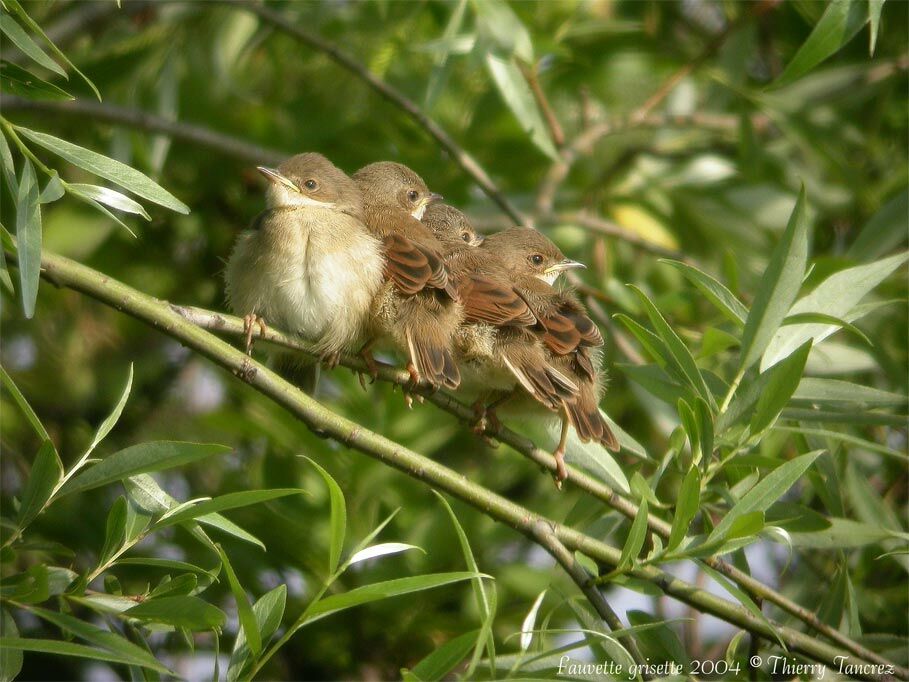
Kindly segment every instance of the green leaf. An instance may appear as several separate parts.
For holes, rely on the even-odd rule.
[[[737,539],[754,537],[763,530],[765,525],[764,518],[764,513],[761,511],[754,511],[739,515],[730,526],[724,539],[728,542]]]
[[[135,665],[169,675],[176,675],[159,662],[146,650],[114,632],[101,629],[91,624],[65,613],[52,611],[37,607],[30,607],[29,611],[58,627],[62,630],[78,637],[89,643],[131,659],[130,665]]]
[[[196,591],[198,586],[199,580],[198,576],[194,573],[183,574],[171,579],[169,575],[164,577],[159,583],[147,596],[149,598],[159,598],[165,596],[187,595]]]
[[[781,328],[783,327],[816,323],[830,325],[841,328],[851,333],[868,346],[873,346],[872,342],[864,332],[854,325],[847,321],[832,315],[814,312],[808,312],[788,315],[781,324]]]
[[[98,428],[92,439],[83,457],[87,457],[110,432],[116,424],[120,417],[130,394],[133,378],[133,364],[130,362],[127,378],[123,389],[118,400],[113,409]]]
[[[237,606],[239,621],[248,646],[254,658],[258,658],[262,650],[262,642],[259,627],[245,591],[241,585],[231,565],[228,556],[219,544],[218,551],[232,592]]]
[[[52,171],[52,174],[45,187],[39,194],[39,204],[45,204],[52,203],[58,200],[64,196],[65,190],[62,182],[59,177],[59,175],[56,171]]]
[[[194,596],[181,596],[177,597],[162,597],[145,601],[123,612],[123,616],[149,622],[162,623],[178,627],[183,627],[193,631],[205,630],[223,626],[226,621],[226,614],[218,608]]]
[[[775,429],[779,431],[794,433],[800,433],[804,435],[828,438],[855,445],[863,449],[881,454],[898,459],[901,462],[909,461],[909,455],[904,451],[894,449],[873,441],[868,440],[842,432],[830,430],[801,427],[791,427],[776,425]]]
[[[119,496],[109,511],[106,522],[105,539],[103,547],[100,553],[99,566],[106,564],[113,554],[122,547],[126,539],[127,503],[125,497]]]
[[[718,281],[701,270],[684,262],[668,259],[661,259],[660,262],[665,263],[677,269],[721,312],[729,319],[740,326],[744,325],[748,314],[748,310],[731,291]]]
[[[879,27],[881,13],[885,0],[868,0],[868,13],[870,25],[869,46],[869,56],[873,56],[875,50]]]
[[[730,529],[737,518],[754,511],[764,512],[776,501],[785,494],[806,471],[823,451],[819,450],[802,455],[784,463],[767,475],[744,495],[741,499],[724,517],[708,536],[707,543],[723,538]]]
[[[11,650],[36,652],[90,659],[128,665],[139,665],[133,656],[65,641],[2,637],[0,641],[0,650],[6,651]]]
[[[286,489],[273,489],[244,491],[227,494],[191,505],[163,517],[157,522],[155,528],[159,529],[192,520],[199,520],[203,517],[213,513],[260,503],[295,494],[304,494],[305,490],[294,488]]]
[[[762,355],[787,314],[797,295],[804,277],[808,254],[808,227],[805,191],[803,186],[783,236],[773,252],[768,265],[763,275],[754,301],[745,324],[740,351],[741,360],[739,373],[743,374]]]
[[[11,42],[36,63],[68,79],[65,71],[39,47],[14,19],[8,13],[0,14],[0,30],[8,37]]]
[[[692,521],[698,512],[700,501],[700,473],[698,467],[692,465],[684,479],[680,490],[667,545],[669,551],[677,548],[686,535]]]
[[[825,529],[811,532],[790,532],[793,546],[801,548],[826,549],[850,549],[890,541],[899,540],[905,543],[904,534],[899,534],[885,528],[843,518],[829,518],[830,527]]]
[[[142,205],[121,193],[105,187],[96,185],[75,183],[69,183],[67,186],[68,190],[80,196],[128,213],[139,215],[148,220],[152,219]]]
[[[280,585],[261,597],[252,607],[253,612],[261,641],[266,644],[278,628],[282,621],[285,609],[287,593],[286,585]],[[249,659],[249,647],[246,640],[245,633],[242,629],[238,634],[231,655],[227,676],[228,682],[233,682],[245,678]]]
[[[452,10],[451,16],[439,41],[443,50],[434,57],[433,69],[429,77],[424,102],[424,107],[427,111],[432,109],[438,96],[442,92],[447,81],[450,70],[449,57],[451,53],[464,18],[468,0],[459,0]]]
[[[880,257],[889,252],[905,241],[909,232],[909,191],[901,189],[882,207],[878,211],[862,229],[848,250],[846,255],[857,261],[866,261]]]
[[[844,45],[851,40],[867,21],[867,15],[864,2],[860,0],[831,0],[827,6],[825,11],[807,39],[771,87],[778,88],[794,82],[809,71],[835,53]]]
[[[526,79],[512,57],[502,58],[489,51],[484,57],[491,76],[502,98],[534,145],[552,160],[557,162],[561,158],[554,145]]]
[[[766,371],[767,377],[757,401],[756,407],[751,419],[750,428],[752,434],[759,434],[774,424],[783,409],[788,403],[800,382],[805,365],[812,346],[810,338],[798,349],[782,361],[772,366]]]
[[[426,590],[476,578],[478,574],[471,572],[449,572],[400,578],[359,587],[344,593],[328,596],[316,603],[310,610],[304,624],[311,623],[338,612],[361,605],[389,598]],[[479,577],[490,578],[481,573]]]
[[[12,682],[19,674],[21,670],[23,662],[23,655],[21,650],[9,648],[0,648],[0,682]],[[0,637],[7,639],[15,639],[19,637],[19,633],[15,622],[8,612],[4,609],[0,609]]]
[[[25,98],[35,100],[46,100],[57,101],[75,99],[72,95],[58,87],[36,76],[25,69],[2,59],[0,63],[0,82],[4,91]]]
[[[467,655],[474,647],[479,631],[469,631],[444,643],[420,661],[411,671],[416,678],[425,682],[437,682],[443,679],[457,666],[462,662]]]
[[[842,270],[828,277],[815,289],[792,306],[789,315],[805,313],[818,313],[848,320],[850,313],[861,300],[907,260],[909,253],[904,252],[872,263]],[[813,339],[815,345],[839,329],[835,322],[802,324],[782,328],[777,331],[767,347],[761,362],[762,370],[774,364],[791,353],[808,339]]]
[[[615,570],[622,571],[632,564],[640,554],[647,536],[648,506],[647,501],[643,500],[640,506],[631,525],[628,536],[622,550],[619,563]]]
[[[6,130],[0,136],[0,163],[10,194],[14,197],[18,195],[18,184],[16,177],[15,165],[13,161],[11,151],[8,143],[6,139]]]
[[[210,575],[214,574],[213,570],[206,569],[196,565],[183,561],[167,559],[163,559],[155,557],[129,557],[116,560],[118,565],[132,565],[145,566],[157,568],[164,570],[189,571],[199,574]]]
[[[639,610],[628,610],[627,615],[629,623],[636,627],[628,629],[635,631],[635,636],[642,648],[642,652],[651,662],[662,661],[674,661],[684,669],[689,667],[690,659],[676,632],[664,622],[660,622],[650,614]],[[631,679],[628,674],[622,676]]]
[[[532,642],[533,635],[536,624],[537,614],[545,596],[547,590],[544,589],[537,597],[531,607],[524,619],[521,626],[520,647],[522,652],[526,652],[529,648]]]
[[[509,5],[503,0],[473,0],[472,4],[477,18],[477,25],[483,41],[482,49],[491,49],[501,56],[508,56],[515,55],[527,64],[534,61],[533,47],[530,33]]]
[[[62,463],[51,441],[44,441],[39,450],[31,469],[22,494],[22,499],[18,516],[18,527],[23,530],[32,522],[45,507],[55,488],[63,477]]]
[[[491,672],[495,670],[495,662],[496,656],[492,628],[492,624],[495,617],[495,600],[494,587],[489,587],[490,593],[480,576],[478,565],[473,554],[467,535],[446,499],[438,491],[433,491],[446,510],[458,537],[460,547],[468,569],[476,576],[472,581],[472,587],[479,612],[482,619],[479,637],[477,639],[473,657],[470,664],[468,677],[472,675],[480,659],[480,655],[484,647],[488,652]]]
[[[92,81],[85,76],[47,36],[40,27],[24,10],[18,0],[3,0],[7,7],[16,13],[22,23],[34,33],[38,34],[47,42],[48,46],[58,59],[71,68],[79,75],[92,90],[99,102],[101,99],[100,93]]]
[[[627,285],[634,291],[638,298],[657,334],[664,344],[669,353],[669,360],[694,390],[700,396],[712,406],[716,406],[715,398],[708,388],[700,371],[692,355],[681,339],[669,325],[656,307],[642,291],[633,285]]]
[[[379,557],[403,552],[415,549],[425,553],[420,547],[404,543],[390,542],[388,543],[382,543],[365,548],[357,552],[346,561],[347,565],[350,566],[360,562]]]
[[[23,160],[23,168],[19,183],[16,212],[16,232],[21,294],[24,314],[27,319],[31,319],[34,315],[40,276],[40,268],[42,241],[42,224],[40,206],[38,200],[38,187],[33,166],[27,158]]]
[[[189,208],[160,186],[142,173],[120,162],[48,134],[16,126],[16,130],[29,139],[73,164],[104,178],[146,199],[182,214],[189,214]]]
[[[81,492],[127,478],[137,474],[163,470],[191,463],[208,457],[227,453],[232,449],[223,445],[192,443],[173,441],[155,441],[131,446],[107,456],[82,473],[70,480],[59,492],[60,496]]]
[[[116,215],[103,205],[83,193],[76,191],[71,191],[71,196],[97,210],[125,229],[133,238],[137,238],[136,233],[124,222]]]
[[[302,456],[314,466],[324,480],[329,492],[330,504],[330,525],[329,574],[335,573],[340,563],[340,558],[343,548],[346,531],[347,517],[346,503],[344,495],[334,478],[323,468],[310,458]]]

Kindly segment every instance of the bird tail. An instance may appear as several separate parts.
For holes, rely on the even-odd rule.
[[[620,451],[620,445],[614,433],[599,410],[592,385],[585,383],[580,388],[580,393],[574,401],[565,401],[564,403],[569,421],[574,428],[581,442],[596,442],[611,451],[616,452]]]
[[[315,396],[318,388],[321,373],[319,363],[309,358],[305,358],[299,353],[278,353],[273,356],[272,365],[274,371],[286,380],[298,387],[310,396]]]
[[[418,339],[412,332],[412,329],[408,327],[405,332],[411,362],[419,375],[420,379],[427,381],[433,385],[453,389],[459,386],[461,379],[460,373],[448,344],[442,335],[436,335],[427,329],[422,329]]]
[[[579,388],[570,378],[541,359],[525,353],[521,353],[518,349],[511,348],[505,350],[502,356],[505,364],[521,385],[526,390],[539,402],[551,410],[556,411],[563,402],[577,400]]]

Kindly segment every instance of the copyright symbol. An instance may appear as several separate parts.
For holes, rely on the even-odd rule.
[[[752,668],[757,668],[761,666],[763,662],[761,656],[757,655],[750,656],[749,662]]]

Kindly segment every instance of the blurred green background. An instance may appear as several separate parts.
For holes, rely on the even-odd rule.
[[[653,475],[665,453],[679,449],[676,410],[633,381],[623,367],[638,362],[638,346],[611,314],[644,315],[626,282],[644,289],[705,367],[718,372],[732,356],[721,345],[722,318],[661,254],[690,257],[750,304],[771,250],[785,227],[802,182],[807,189],[814,265],[805,292],[836,270],[906,248],[908,3],[888,2],[883,9],[872,57],[867,24],[827,59],[781,87],[771,88],[805,43],[826,8],[822,2],[514,2],[504,17],[499,4],[378,1],[269,3],[288,21],[333,42],[422,108],[486,169],[510,201],[573,257],[589,264],[582,278],[603,308],[611,382],[602,406],[651,456],[619,455],[625,474]],[[329,534],[327,494],[316,471],[296,456],[305,453],[330,470],[348,497],[349,537],[361,538],[398,506],[401,510],[381,537],[425,549],[359,566],[341,579],[338,590],[403,575],[465,569],[450,518],[427,487],[381,464],[316,436],[265,398],[160,333],[90,299],[41,283],[35,319],[26,320],[14,295],[2,299],[2,362],[45,424],[66,464],[78,456],[120,393],[130,362],[136,366],[131,398],[103,453],[155,438],[221,443],[235,448],[226,456],[159,476],[160,485],[180,500],[254,488],[300,486],[312,493],[232,512],[230,518],[262,540],[269,551],[222,537],[242,583],[254,596],[287,582],[292,617],[323,576]],[[348,172],[376,159],[403,161],[487,232],[512,224],[424,129],[334,61],[242,8],[214,2],[124,3],[29,2],[25,8],[102,93],[104,103],[210,129],[283,154],[318,150]],[[196,143],[61,110],[29,107],[3,100],[6,119],[100,152],[146,172],[192,209],[184,216],[147,204],[151,221],[123,214],[135,238],[104,215],[68,197],[43,207],[44,245],[152,295],[174,302],[225,311],[222,274],[233,240],[264,205],[255,160]],[[443,642],[480,625],[472,592],[465,584],[364,606],[306,627],[264,670],[267,679],[393,679]],[[493,450],[448,415],[426,404],[407,409],[400,393],[378,382],[363,392],[352,373],[341,368],[323,380],[321,397],[332,409],[454,469],[507,497],[557,519],[587,519],[593,507],[576,490],[556,491],[549,477],[505,445]],[[841,564],[850,566],[865,631],[906,637],[906,570],[894,562],[874,560],[883,551],[874,545],[851,552],[797,552],[785,574],[786,552],[769,551],[766,541],[754,548],[767,580],[816,610]],[[810,356],[808,372],[906,395],[908,370],[905,265],[874,294],[878,300],[896,299],[858,322],[873,347],[841,331]],[[502,652],[516,651],[519,626],[538,593],[552,582],[557,593],[573,589],[543,552],[475,510],[454,503],[482,571],[495,576],[498,596],[495,636]],[[552,210],[539,213],[538,196],[555,152],[549,127],[527,129],[528,120],[544,121],[525,83],[494,79],[488,57],[522,36],[515,19],[533,42],[529,63],[568,141],[608,120],[614,127],[578,158],[555,194]],[[111,488],[61,501],[34,524],[40,537],[75,548],[74,566],[100,550],[107,509],[119,493]],[[906,462],[855,448],[840,463],[869,486],[905,531]],[[5,395],[1,427],[3,503],[18,495],[39,442]],[[107,679],[102,664],[30,653],[20,679]],[[194,657],[178,637],[155,635],[174,666],[191,680],[211,676],[211,635],[198,635]],[[734,631],[708,619],[676,627],[691,658],[720,656]],[[211,564],[212,558],[186,534],[171,528],[146,542],[141,553]],[[692,616],[655,599],[615,589],[616,603],[660,614]],[[904,452],[906,428],[859,426],[861,436]],[[629,119],[685,65],[692,66],[643,120]],[[622,546],[628,523],[607,515],[597,521],[603,539]],[[68,182],[96,182],[91,175],[34,148]],[[126,566],[115,571],[126,592],[140,590],[148,575]],[[675,469],[661,479],[657,494],[671,505],[683,475]],[[757,449],[771,458],[786,449],[789,434],[774,432]],[[93,93],[76,77],[52,80],[88,104]],[[640,243],[597,232],[575,215],[579,210]],[[33,636],[47,636],[54,629],[32,617],[17,624]],[[224,580],[205,594],[232,613]],[[553,601],[553,627],[573,623],[571,611]],[[860,232],[877,216],[881,234],[854,247]],[[11,229],[13,197],[3,187],[3,223]],[[3,57],[17,60],[7,40]],[[226,638],[238,629],[232,616]]]

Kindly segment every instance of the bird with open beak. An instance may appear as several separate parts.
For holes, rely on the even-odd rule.
[[[385,284],[375,299],[372,322],[374,338],[360,351],[367,363],[372,361],[370,350],[374,342],[388,340],[408,357],[407,368],[414,382],[424,380],[437,387],[456,388],[460,382],[460,373],[452,353],[452,338],[460,323],[462,312],[455,284],[444,265],[441,244],[420,220],[429,206],[442,198],[430,191],[420,176],[402,164],[391,162],[376,162],[359,169],[353,176],[362,194],[366,225],[375,236],[382,240],[385,258]]]
[[[464,311],[464,318],[455,338],[458,362],[462,372],[462,384],[458,392],[473,402],[477,418],[477,430],[481,430],[485,420],[495,421],[495,411],[485,406],[492,399],[510,393],[520,386],[538,402],[553,411],[558,410],[563,401],[576,397],[579,389],[568,376],[550,363],[540,335],[536,331],[538,320],[512,282],[513,278],[498,251],[475,247],[483,243],[464,213],[446,204],[433,204],[422,219],[443,244],[445,261],[450,273],[458,283],[458,290]]]
[[[613,451],[619,451],[618,441],[597,406],[604,390],[600,353],[604,338],[572,291],[559,291],[552,286],[558,277],[567,270],[585,266],[567,258],[550,240],[536,230],[525,228],[513,228],[487,237],[480,248],[497,254],[505,263],[514,286],[537,319],[536,331],[545,349],[548,363],[569,379],[578,389],[574,396],[563,399],[557,407],[562,424],[559,442],[553,454],[557,465],[556,481],[560,484],[567,476],[564,460],[569,425],[573,427],[582,442],[596,442]],[[508,407],[519,409],[519,404]]]
[[[231,308],[245,320],[249,353],[254,326],[258,324],[264,333],[265,322],[310,341],[327,364],[336,365],[340,352],[359,349],[363,342],[373,301],[383,282],[384,257],[381,241],[366,228],[360,190],[348,176],[319,153],[307,153],[294,156],[275,169],[262,167],[258,169],[267,179],[266,208],[238,238],[226,268],[227,297]]]

